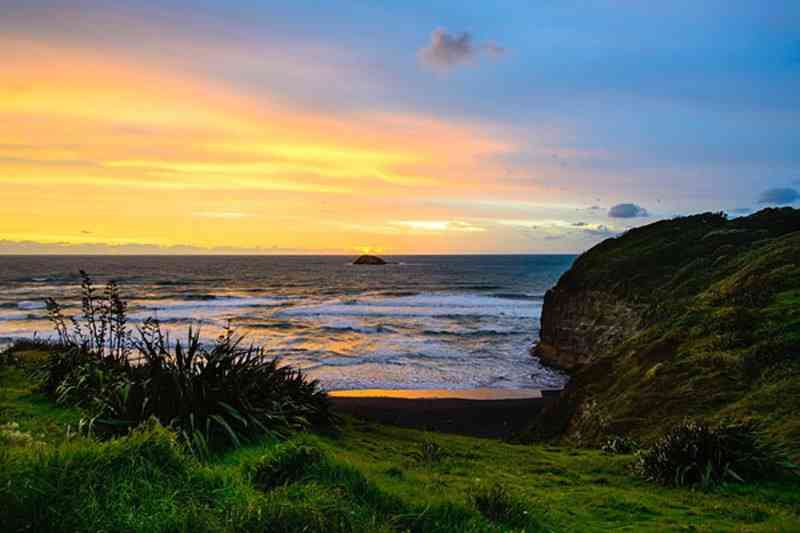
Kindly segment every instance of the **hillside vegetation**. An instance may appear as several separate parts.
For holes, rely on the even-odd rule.
[[[615,433],[648,439],[689,417],[714,422],[732,418],[756,422],[765,432],[767,438],[785,445],[795,457],[800,456],[800,211],[789,208],[763,210],[748,217],[729,220],[723,215],[710,213],[659,222],[629,231],[618,238],[609,239],[580,256],[547,297],[543,313],[542,346],[536,351],[546,362],[574,364],[573,379],[559,405],[537,424],[539,434],[552,434],[560,424],[569,439],[583,443],[596,443]]]
[[[84,412],[74,407],[57,406],[36,390],[39,385],[29,372],[28,361],[45,357],[41,352],[16,352],[14,365],[0,364],[0,521],[3,531],[226,531],[378,532],[605,531],[623,526],[636,531],[800,531],[800,485],[795,478],[776,479],[755,484],[724,484],[710,491],[663,487],[643,480],[631,471],[632,455],[577,448],[503,443],[493,440],[428,433],[346,420],[337,434],[298,434],[288,439],[266,438],[198,460],[182,446],[177,435],[151,420],[126,435],[103,440],[75,433]]]

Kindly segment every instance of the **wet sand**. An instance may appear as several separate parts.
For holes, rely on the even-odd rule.
[[[411,428],[491,438],[506,438],[526,428],[536,414],[546,405],[558,397],[558,391],[541,391],[533,389],[483,389],[449,390],[434,389],[418,390],[399,390],[370,389],[353,391],[334,391],[329,394],[338,412],[381,423]]]

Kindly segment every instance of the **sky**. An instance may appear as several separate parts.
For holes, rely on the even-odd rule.
[[[0,0],[0,253],[575,253],[637,225],[703,211],[723,211],[737,217],[771,205],[800,205],[800,3],[795,1],[681,0],[653,2],[643,0],[390,2],[358,0],[273,2]]]

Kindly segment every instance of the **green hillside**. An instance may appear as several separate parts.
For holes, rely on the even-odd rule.
[[[264,439],[217,454],[202,463],[180,446],[174,433],[150,422],[126,436],[104,441],[75,435],[82,411],[50,404],[24,366],[0,367],[0,523],[5,531],[168,531],[377,532],[606,531],[622,527],[634,531],[757,531],[800,530],[800,486],[795,479],[763,481],[758,484],[727,484],[710,491],[662,487],[643,480],[630,469],[633,455],[613,455],[590,449],[505,443],[493,440],[421,432],[346,420],[337,434],[324,435],[299,434],[288,440]]]
[[[627,320],[636,315],[635,325],[604,348],[588,354],[589,362],[578,367],[560,405],[538,424],[541,433],[551,433],[555,423],[564,422],[568,437],[584,443],[598,442],[610,434],[632,434],[646,439],[689,417],[716,421],[726,418],[754,420],[762,424],[769,437],[789,447],[796,457],[800,452],[800,211],[789,208],[764,210],[747,217],[730,220],[720,214],[704,214],[659,222],[632,230],[617,238],[609,239],[580,256],[547,298],[543,320],[554,333],[543,333],[543,344],[555,354],[564,345],[578,346],[607,332],[608,317],[592,316],[625,308]],[[604,301],[595,308],[575,302],[588,297]],[[582,327],[565,331],[555,329],[567,320]],[[564,309],[580,309],[578,318],[567,313]]]

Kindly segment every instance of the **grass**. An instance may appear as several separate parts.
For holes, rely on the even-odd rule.
[[[37,440],[51,444],[57,444],[63,441],[67,433],[66,428],[77,428],[82,415],[80,409],[58,406],[46,398],[43,394],[36,392],[36,385],[25,369],[14,367],[0,367],[0,424],[15,423],[19,425],[19,430],[33,435]]]
[[[183,451],[173,434],[152,422],[128,436],[100,442],[84,437],[66,438],[68,424],[74,427],[83,414],[77,409],[57,406],[35,391],[35,383],[24,368],[0,366],[0,425],[14,423],[44,445],[0,445],[0,519],[5,531],[30,530],[181,531],[607,531],[611,529],[638,531],[800,531],[800,477],[753,484],[724,485],[710,492],[662,487],[642,481],[629,469],[635,456],[578,448],[512,444],[491,440],[407,430],[346,419],[337,435],[299,434],[286,441],[269,438],[212,456],[207,462],[200,462]],[[258,472],[279,472],[279,482],[259,483]],[[425,450],[435,450],[436,460],[419,461]]]

